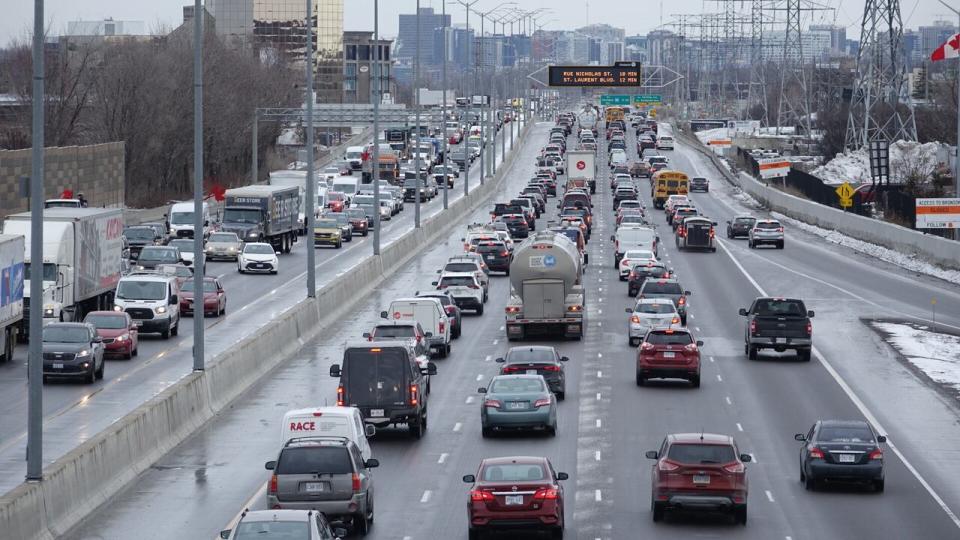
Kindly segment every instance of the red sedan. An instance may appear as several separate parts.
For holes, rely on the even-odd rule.
[[[540,530],[552,533],[553,538],[562,538],[564,527],[564,498],[562,485],[558,482],[568,479],[567,473],[557,472],[546,457],[500,457],[483,459],[476,475],[464,475],[463,482],[472,484],[468,502],[469,539],[475,540],[488,530],[497,529],[507,530],[526,529]]]
[[[699,347],[703,345],[703,341],[695,341],[691,333],[686,329],[651,329],[645,336],[637,354],[636,379],[636,385],[643,386],[649,378],[679,378],[688,380],[693,387],[698,388],[700,384],[700,354]]]
[[[137,326],[128,313],[112,311],[93,311],[86,315],[84,322],[92,324],[96,328],[97,334],[103,341],[105,356],[120,356],[128,360],[138,354],[138,333]]]
[[[219,316],[226,311],[226,296],[222,285],[217,278],[209,277],[203,278],[203,313],[205,316],[209,314]],[[181,285],[179,298],[181,315],[193,315],[194,307],[194,280],[187,280]]]

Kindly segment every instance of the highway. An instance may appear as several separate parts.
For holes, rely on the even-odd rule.
[[[613,267],[613,215],[606,169],[602,164],[594,210],[595,224],[585,282],[589,328],[583,341],[551,342],[568,358],[566,400],[560,404],[558,436],[518,435],[481,439],[478,388],[498,371],[494,359],[508,349],[502,318],[509,285],[506,278],[493,277],[485,316],[465,316],[463,332],[450,357],[440,361],[429,400],[430,428],[423,440],[413,442],[404,430],[381,430],[371,442],[382,467],[376,470],[376,521],[368,538],[403,540],[466,538],[466,486],[459,477],[474,473],[481,458],[502,455],[545,455],[571,476],[565,487],[568,539],[601,539],[727,537],[762,539],[853,538],[960,538],[960,490],[951,479],[960,477],[960,435],[956,431],[957,408],[912,376],[861,319],[907,317],[926,319],[931,294],[939,298],[937,323],[960,330],[960,290],[954,286],[855,254],[787,226],[786,250],[748,250],[744,241],[721,238],[717,253],[677,253],[670,227],[650,202],[647,180],[641,179],[641,191],[663,243],[660,255],[675,269],[685,289],[691,290],[689,326],[703,342],[702,388],[656,381],[641,389],[634,384],[634,349],[627,345],[625,308],[634,305]],[[327,375],[330,364],[339,362],[344,342],[361,336],[391,299],[427,287],[435,270],[460,249],[461,226],[397,274],[336,325],[236,401],[233,406],[183,443],[63,538],[73,539],[123,538],[135,531],[138,538],[212,538],[245,508],[264,508],[265,461],[274,459],[280,444],[280,418],[287,409],[334,403],[337,381]],[[701,431],[731,434],[755,460],[747,466],[750,484],[749,521],[745,527],[712,516],[677,516],[657,525],[650,519],[650,465],[643,452],[658,447],[665,433]],[[885,447],[886,491],[881,494],[848,489],[807,492],[799,482],[797,432],[805,432],[817,418],[868,418],[891,440]],[[814,338],[817,351],[811,363],[796,362],[790,355],[763,354],[757,362],[745,359],[742,343],[743,321],[736,311],[761,294],[797,296],[815,310]],[[672,168],[711,178],[711,192],[691,195],[699,207],[721,224],[738,212],[763,213],[746,205],[704,156],[681,143],[670,155]],[[540,123],[531,131],[507,180],[503,198],[519,191],[533,172],[533,159],[545,141],[551,123]],[[486,221],[487,206],[461,222]]]
[[[139,355],[131,360],[107,359],[104,380],[91,385],[70,381],[54,381],[44,385],[44,462],[49,464],[171,385],[192,370],[193,323],[189,316],[181,320],[179,335],[164,341],[159,335],[147,334],[140,337]],[[220,277],[227,295],[227,315],[206,318],[205,345],[208,359],[254,331],[305,296],[306,282],[306,242],[301,239],[290,254],[280,256],[280,269],[277,275],[238,274],[235,262],[208,262],[206,274]],[[0,493],[6,492],[22,482],[26,472],[25,456],[27,416],[27,345],[18,346],[13,362],[0,364],[0,458]],[[372,233],[366,237],[355,236],[352,242],[344,243],[342,249],[316,248],[317,287],[321,286],[372,253]],[[407,202],[402,212],[383,222],[381,241],[384,246],[413,227],[415,203]],[[442,188],[437,197],[421,206],[421,214],[424,219],[443,210]],[[463,197],[464,174],[447,193],[449,203]],[[480,159],[471,168],[469,185],[471,190],[480,185]],[[509,129],[516,129],[516,123],[511,123],[497,135],[497,160],[501,161],[499,137],[511,135]]]

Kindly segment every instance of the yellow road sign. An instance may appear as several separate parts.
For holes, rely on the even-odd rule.
[[[845,182],[835,189],[835,191],[841,200],[844,199],[852,199],[855,191],[853,187],[849,183]]]
[[[839,198],[839,203],[842,208],[848,208],[852,206],[853,206],[853,199],[851,198]]]

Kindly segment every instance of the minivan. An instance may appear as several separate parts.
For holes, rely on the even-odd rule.
[[[352,441],[359,449],[364,460],[370,459],[373,453],[367,438],[375,434],[376,428],[371,424],[365,425],[360,411],[355,407],[344,407],[326,406],[297,409],[287,411],[284,415],[281,428],[281,443],[286,444],[289,440],[300,437],[322,436],[327,437],[344,437]]]
[[[622,227],[617,229],[616,233],[609,238],[615,242],[615,256],[614,269],[619,268],[620,261],[627,250],[647,250],[652,252],[657,256],[658,248],[659,238],[655,230],[648,228],[626,228]]]
[[[428,417],[427,402],[426,375],[436,375],[436,365],[429,361],[426,368],[420,367],[412,343],[406,339],[373,342],[366,341],[350,344],[344,350],[342,364],[334,364],[330,367],[329,376],[340,379],[337,394],[337,406],[356,407],[361,413],[365,422],[380,427],[399,424],[406,424],[411,435],[418,440],[426,430]]]

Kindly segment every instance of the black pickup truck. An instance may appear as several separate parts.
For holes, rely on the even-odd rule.
[[[739,310],[739,314],[748,318],[744,335],[744,350],[749,359],[755,360],[760,349],[773,349],[780,353],[790,348],[796,350],[798,359],[802,361],[809,361],[811,357],[812,341],[812,319],[815,311],[807,310],[802,300],[776,297],[757,297],[749,308]]]

